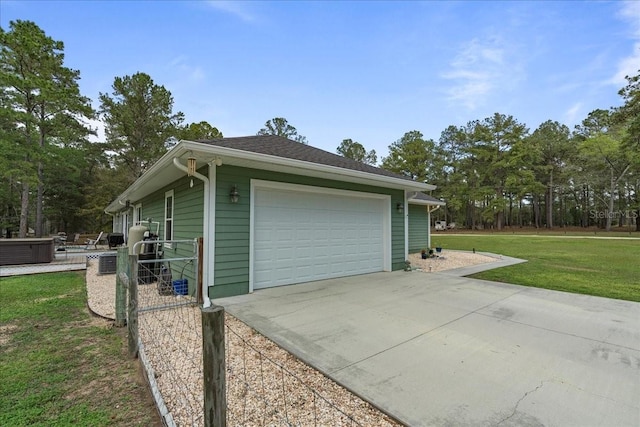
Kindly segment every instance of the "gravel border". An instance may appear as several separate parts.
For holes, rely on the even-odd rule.
[[[408,261],[410,261],[412,269],[416,269],[423,272],[438,272],[472,266],[475,265],[489,263],[498,261],[497,258],[477,253],[461,251],[455,251],[443,250],[440,255],[432,258],[422,259],[420,253],[409,254]]]

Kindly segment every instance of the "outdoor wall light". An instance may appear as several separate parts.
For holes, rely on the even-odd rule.
[[[231,203],[237,203],[239,199],[239,194],[237,190],[237,186],[235,185],[233,185],[229,194]]]
[[[396,206],[397,212],[401,214],[404,213],[404,204],[399,202]]]
[[[197,164],[196,158],[190,156],[187,160],[187,174],[189,177],[193,176],[196,172]]]

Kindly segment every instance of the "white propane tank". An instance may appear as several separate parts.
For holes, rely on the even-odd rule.
[[[134,255],[133,250],[134,245],[138,242],[144,240],[144,235],[148,230],[147,226],[139,225],[135,225],[129,229],[128,243],[129,251],[129,255]],[[136,255],[141,253],[144,245],[139,245],[139,247]]]

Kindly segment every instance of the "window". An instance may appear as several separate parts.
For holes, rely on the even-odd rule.
[[[122,213],[121,220],[121,229],[122,233],[126,236],[128,232],[129,224],[129,216],[128,211],[126,211]]]
[[[174,204],[174,191],[172,190],[165,193],[165,208],[164,231],[164,240],[172,240],[173,236]],[[172,244],[165,244],[166,247],[172,247]]]
[[[142,204],[138,204],[134,206],[133,215],[133,225],[139,225],[142,221]]]

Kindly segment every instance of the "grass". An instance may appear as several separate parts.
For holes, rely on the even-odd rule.
[[[488,252],[526,259],[527,263],[487,271],[470,276],[476,278],[576,293],[640,302],[640,240],[595,239],[583,237],[567,238],[547,235],[537,236],[496,234],[458,235],[445,233],[432,236],[433,246],[440,245],[445,249],[473,250]]]
[[[593,237],[631,237],[640,238],[640,232],[635,232],[635,226],[617,227],[612,227],[611,232],[606,230],[594,227],[589,228],[575,227],[555,228],[551,229],[528,227],[506,227],[502,230],[474,230],[462,229],[448,230],[445,232],[436,232],[435,235],[450,234],[497,235],[531,235],[554,236],[570,236]]]
[[[84,275],[80,273],[52,273],[0,279],[0,425],[23,426],[60,426],[75,425],[98,426],[162,425],[137,363],[126,355],[125,329],[112,328],[113,323],[91,315],[86,308],[86,296]]]

